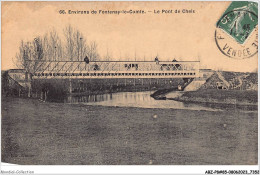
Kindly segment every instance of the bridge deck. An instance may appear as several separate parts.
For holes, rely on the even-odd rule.
[[[89,78],[93,79],[116,78],[194,78],[199,76],[199,61],[188,61],[176,62],[164,61],[160,62],[150,61],[95,61],[88,64],[83,61],[35,61],[30,63],[34,68],[33,78],[45,79],[62,78]]]

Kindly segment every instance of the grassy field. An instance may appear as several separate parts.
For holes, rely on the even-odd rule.
[[[242,90],[228,90],[208,89],[202,89],[202,90],[186,92],[180,97],[177,99],[176,100],[184,101],[197,102],[208,102],[236,104],[253,104],[257,105],[258,97],[258,92],[256,91]]]
[[[241,165],[243,164],[248,165],[257,164],[257,131],[257,112],[226,111],[220,112],[161,109],[123,108],[115,107],[89,106],[82,104],[72,104],[46,103],[31,99],[26,99],[12,98],[8,97],[2,101],[2,161],[15,164],[38,165],[61,165],[70,164],[97,165],[101,164],[114,165],[140,164],[145,165],[153,164],[170,165],[223,165],[228,164]]]

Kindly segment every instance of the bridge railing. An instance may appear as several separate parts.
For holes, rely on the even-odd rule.
[[[155,77],[162,78],[165,76],[195,77],[199,76],[199,61],[186,61],[176,62],[164,61],[160,62],[150,61],[99,61],[89,62],[88,64],[83,61],[38,61],[37,64],[33,63],[35,68],[33,73],[32,73],[34,77],[50,78],[51,77],[76,77],[80,76],[95,77],[106,77],[108,78],[125,77],[125,78],[138,76],[145,77]]]

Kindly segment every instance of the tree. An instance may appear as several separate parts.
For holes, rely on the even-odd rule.
[[[16,54],[15,58],[13,58],[13,62],[16,66],[18,68],[22,68],[22,69],[28,66],[25,65],[27,64],[26,59],[28,59],[28,57],[26,53],[26,48],[27,48],[25,43],[22,39],[19,47],[19,51]]]
[[[75,47],[75,51],[74,56],[75,54],[75,59],[77,59],[79,61],[84,59],[87,54],[89,50],[89,48],[86,43],[87,43],[85,38],[84,38],[82,33],[78,30],[75,30],[73,36],[74,34]]]
[[[36,37],[33,41],[29,42],[25,42],[22,40],[19,48],[19,52],[16,55],[14,60],[13,58],[13,61],[18,68],[25,69],[26,72],[30,72],[33,73],[37,67],[39,63],[44,57],[43,47],[42,40],[40,37]]]
[[[19,50],[13,60],[14,64],[19,68],[24,69],[28,72],[34,73],[36,69],[38,69],[40,61],[42,65],[41,67],[45,65],[45,63],[41,62],[43,60],[54,61],[65,60],[69,60],[74,61],[72,60],[82,61],[87,55],[91,61],[96,61],[100,57],[97,50],[97,44],[95,41],[91,42],[89,47],[86,39],[80,31],[74,28],[69,24],[64,30],[65,41],[64,39],[63,43],[56,31],[53,29],[42,37],[36,37],[33,41],[26,42],[22,40],[20,45]]]
[[[55,61],[59,60],[63,58],[62,43],[60,38],[57,33],[53,28],[50,32],[45,34],[44,36],[43,43],[43,47],[45,55],[45,59],[47,60],[51,60]]]
[[[32,52],[31,50],[32,55],[28,58],[31,58],[35,60],[34,62],[29,62],[31,67],[30,67],[28,71],[31,72],[31,71],[33,72],[35,71],[37,67],[41,60],[42,61],[44,59],[43,44],[42,39],[40,37],[36,37],[33,42],[33,46],[31,48]]]
[[[74,32],[72,27],[73,26],[69,25],[64,29],[64,35],[66,39],[65,48],[65,54],[68,59],[73,60],[74,56],[74,52],[75,48],[74,42],[75,42],[73,38],[73,32]]]
[[[88,56],[91,61],[96,60],[99,56],[99,54],[97,52],[97,46],[96,42],[91,42],[90,46],[87,45],[87,40],[79,30],[74,28],[70,25],[68,25],[64,30],[65,42],[64,46],[66,58],[70,60],[82,60],[86,57],[84,56]]]
[[[91,61],[98,61],[96,60],[100,57],[97,50],[97,43],[94,41],[93,40],[90,44],[90,47],[88,55]]]

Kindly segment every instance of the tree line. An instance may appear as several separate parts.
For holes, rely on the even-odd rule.
[[[70,25],[67,25],[63,30],[64,39],[61,38],[54,28],[49,32],[48,32],[43,36],[36,36],[32,41],[27,41],[21,40],[20,47],[19,45],[19,50],[16,54],[15,58],[13,60],[15,64],[18,68],[24,69],[30,72],[35,70],[40,61],[44,60],[55,61],[69,60],[74,61],[78,61],[83,60],[86,56],[92,61],[96,61],[100,56],[97,49],[97,44],[94,40],[88,43],[86,38],[83,35],[78,29],[74,28]],[[29,61],[33,59],[33,62]]]

